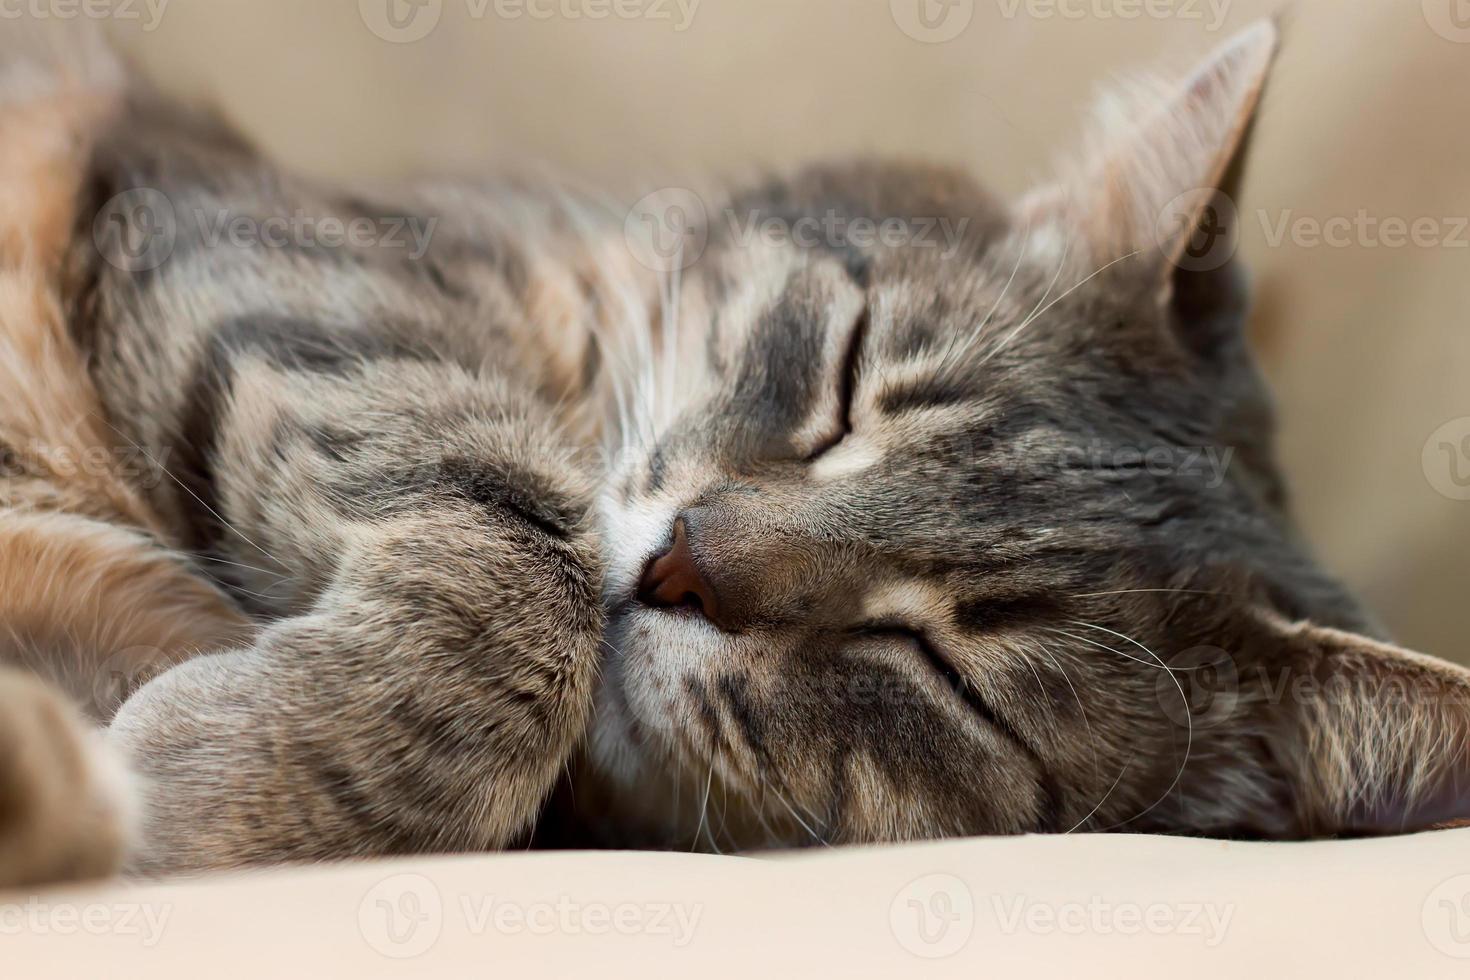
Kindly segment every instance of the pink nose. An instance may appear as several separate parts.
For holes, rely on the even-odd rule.
[[[672,547],[649,563],[640,583],[638,597],[645,604],[658,608],[691,607],[697,609],[713,624],[720,626],[720,608],[718,595],[697,567],[688,538],[685,522],[682,517],[674,523]]]

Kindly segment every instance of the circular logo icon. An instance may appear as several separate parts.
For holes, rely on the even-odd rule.
[[[137,273],[152,271],[163,265],[172,254],[177,241],[178,224],[174,207],[166,195],[152,188],[140,187],[122,192],[105,203],[94,220],[93,229],[94,242],[104,260],[124,272]]]
[[[1178,268],[1188,271],[1209,271],[1222,268],[1233,258],[1238,248],[1238,212],[1234,203],[1228,196],[1214,189],[1198,188],[1180,195],[1166,205],[1156,224],[1155,232],[1157,245]]]
[[[625,239],[636,260],[649,269],[665,273],[687,269],[699,260],[708,244],[709,231],[707,210],[701,198],[692,191],[682,188],[667,188],[645,196],[634,205],[625,221]]]
[[[113,654],[100,664],[92,679],[92,702],[107,717],[114,715],[131,695],[175,665],[167,660],[163,652],[154,648],[139,647],[126,649]]]
[[[934,874],[917,879],[905,887],[895,896],[890,907],[890,923],[892,931],[899,944],[911,954],[926,959],[943,959],[957,954],[967,946],[973,936],[976,920],[973,894],[965,882],[950,874]]]
[[[1422,6],[1425,19],[1433,31],[1440,36],[1455,43],[1470,43],[1470,3],[1465,0],[1423,0]]]
[[[416,874],[401,874],[385,879],[369,890],[360,903],[358,917],[360,933],[371,948],[384,956],[395,959],[411,959],[425,954],[436,944],[443,930],[443,902],[437,887],[426,877]]]
[[[1203,646],[1184,651],[1171,659],[1166,670],[1158,671],[1156,686],[1158,700],[1167,717],[1178,726],[1198,731],[1218,726],[1234,716],[1239,700],[1239,674],[1231,654],[1219,648]]]
[[[1470,959],[1470,875],[1460,875],[1444,882],[1430,893],[1422,908],[1422,920],[1426,937],[1439,952],[1456,959]]]
[[[364,23],[374,35],[387,42],[402,44],[417,42],[425,38],[437,27],[443,11],[443,0],[359,0],[359,12]]]
[[[909,37],[922,43],[939,44],[951,41],[959,37],[971,24],[975,11],[975,0],[890,0],[890,8],[895,24]]]
[[[1470,417],[1463,417],[1450,421],[1436,430],[1425,444],[1422,455],[1423,471],[1432,488],[1446,498],[1458,501],[1470,501]]]

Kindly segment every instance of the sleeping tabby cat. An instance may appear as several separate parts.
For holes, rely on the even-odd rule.
[[[110,423],[153,462],[148,503],[263,627],[255,643],[176,666],[127,702],[109,733],[146,781],[142,871],[420,851],[493,849],[524,842],[728,849],[992,833],[1128,830],[1282,838],[1418,829],[1470,812],[1470,673],[1382,643],[1361,610],[1296,543],[1271,449],[1271,412],[1242,340],[1246,298],[1236,266],[1199,249],[1218,191],[1232,192],[1277,40],[1264,24],[1235,39],[1181,86],[1139,84],[1113,103],[1079,167],[1013,206],[1001,206],[963,175],[929,168],[865,163],[817,168],[728,197],[665,275],[632,261],[623,224],[589,201],[528,184],[438,182],[387,194],[326,189],[284,175],[218,124],[135,97],[97,142],[61,289]],[[368,237],[330,246],[299,231],[352,223],[433,229],[422,256]],[[774,240],[741,232],[769,220],[828,232]],[[278,246],[227,229],[263,229],[295,227]],[[958,235],[944,250],[916,230],[942,223]],[[911,234],[833,234],[861,223]]]

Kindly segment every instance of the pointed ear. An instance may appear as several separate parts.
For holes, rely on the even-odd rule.
[[[1470,671],[1357,634],[1284,621],[1272,613],[1254,613],[1244,625],[1228,668],[1228,692],[1219,690],[1219,664],[1208,665],[1215,690],[1207,711],[1193,714],[1200,781],[1184,789],[1195,807],[1220,808],[1221,821],[1263,836],[1285,838],[1406,833],[1470,819]],[[1197,690],[1189,692],[1194,705],[1200,704]]]
[[[1265,625],[1299,665],[1300,676],[1311,680],[1286,701],[1279,758],[1297,788],[1298,809],[1309,828],[1336,833],[1375,834],[1415,831],[1470,817],[1470,672],[1451,664],[1350,633],[1304,625],[1291,626],[1266,619]]]
[[[1139,251],[1149,254],[1161,271],[1174,267],[1222,267],[1233,252],[1233,200],[1252,126],[1278,46],[1279,35],[1274,23],[1262,20],[1227,42],[1184,82],[1172,84],[1140,79],[1123,85],[1104,99],[1080,163],[1065,179],[1026,198],[1021,210],[1034,221],[1065,221],[1070,229],[1080,227],[1098,263]]]

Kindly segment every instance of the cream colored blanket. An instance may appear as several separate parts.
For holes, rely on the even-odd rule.
[[[0,895],[0,976],[26,980],[335,977],[531,978],[544,976],[721,978],[1096,977],[1244,978],[1295,977],[1470,977],[1470,830],[1393,839],[1296,845],[1257,845],[1119,836],[995,839],[746,858],[659,854],[525,854],[348,865],[141,887],[111,886],[34,895]]]

